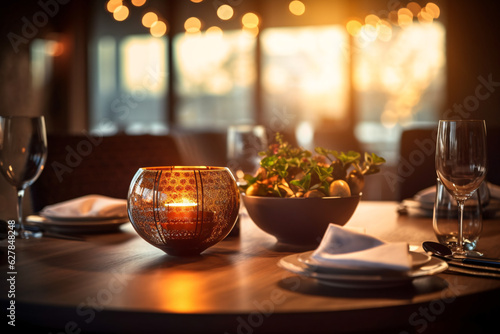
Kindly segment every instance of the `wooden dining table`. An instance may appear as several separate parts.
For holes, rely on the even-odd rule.
[[[38,240],[15,240],[15,268],[9,268],[6,263],[8,240],[1,241],[3,275],[0,298],[4,313],[14,300],[16,329],[25,328],[34,333],[210,333],[232,334],[273,333],[454,333],[478,333],[495,324],[500,310],[500,279],[472,276],[447,271],[414,279],[400,286],[385,288],[348,288],[322,285],[314,279],[297,275],[278,266],[279,260],[286,256],[307,251],[311,248],[278,244],[275,238],[259,229],[242,209],[239,236],[229,237],[195,257],[173,257],[154,247],[138,236],[129,222],[115,232],[84,235],[84,242],[43,237]],[[432,218],[398,214],[397,202],[361,201],[347,226],[365,229],[366,233],[388,242],[405,241],[416,251],[421,251],[422,241],[436,240],[432,227]],[[485,219],[478,248],[490,257],[500,257],[500,218]],[[13,288],[16,296],[7,296]],[[6,323],[10,320],[4,316],[2,320]]]

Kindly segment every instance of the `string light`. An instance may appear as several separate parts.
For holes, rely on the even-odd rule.
[[[161,21],[155,21],[150,28],[150,32],[152,36],[156,37],[160,37],[166,34],[167,30],[167,26],[165,22]]]
[[[259,23],[259,19],[257,15],[253,13],[249,12],[250,13],[246,13],[242,18],[242,23],[245,28],[252,29],[258,27]]]
[[[143,6],[146,2],[146,0],[131,0],[131,2],[134,6],[138,7]]]
[[[390,41],[392,37],[392,26],[398,26],[402,28],[406,28],[412,25],[415,18],[421,23],[431,23],[440,16],[440,9],[435,3],[429,2],[423,8],[417,2],[409,2],[406,7],[399,8],[399,10],[390,11],[387,15],[387,19],[380,18],[374,14],[370,14],[365,17],[365,24],[363,25],[359,19],[350,19],[346,24],[346,31],[352,36],[356,36],[363,35],[364,42],[371,41],[375,41],[377,38],[382,41]]]
[[[143,26],[147,28],[151,28],[151,27],[154,23],[158,21],[158,15],[153,12],[149,12],[145,14],[144,15],[142,18],[142,22]]]
[[[124,21],[129,15],[129,11],[128,7],[122,5],[118,7],[113,11],[113,16],[115,20],[120,21]]]
[[[227,20],[231,19],[234,14],[234,11],[232,7],[228,5],[221,5],[217,10],[217,16],[222,20]]]
[[[122,6],[123,2],[122,0],[111,0],[107,2],[106,8],[110,13],[114,13],[115,9],[119,7],[120,6]]]
[[[187,33],[196,33],[200,32],[201,28],[201,22],[198,18],[194,17],[191,17],[187,19],[184,24],[184,27]]]
[[[305,12],[305,5],[301,1],[295,0],[293,1],[291,1],[289,5],[289,11],[293,14],[297,16],[300,16],[304,14]]]

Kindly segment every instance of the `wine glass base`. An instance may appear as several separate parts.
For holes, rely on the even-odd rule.
[[[485,255],[483,253],[476,250],[465,250],[457,248],[452,248],[452,252],[453,256],[458,257],[481,257]]]
[[[469,250],[471,251],[466,251],[466,256],[471,257],[480,257],[484,256],[484,253],[474,250]]]
[[[25,230],[23,231],[16,231],[15,236],[22,239],[38,239],[42,237],[43,233],[40,231],[33,231]]]

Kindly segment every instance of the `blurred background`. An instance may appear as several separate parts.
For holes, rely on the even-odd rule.
[[[4,3],[0,16],[0,114],[41,114],[45,116],[48,134],[140,135],[145,134],[181,136],[187,134],[212,135],[212,151],[197,153],[213,158],[207,162],[223,164],[225,156],[225,135],[230,124],[261,124],[271,133],[280,132],[290,141],[308,149],[318,146],[344,151],[351,150],[374,152],[388,160],[383,172],[369,177],[363,200],[397,200],[401,174],[401,135],[407,129],[435,127],[440,118],[470,118],[485,119],[489,127],[500,126],[500,48],[498,44],[500,3],[485,1],[311,0],[292,1],[288,0],[94,0],[19,0]],[[0,212],[15,212],[14,191],[2,178],[0,184]],[[181,151],[195,162],[195,148],[185,145]],[[409,168],[418,168],[419,162],[410,162]]]

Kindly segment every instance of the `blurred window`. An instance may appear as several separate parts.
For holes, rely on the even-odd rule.
[[[173,45],[174,51],[175,91],[177,95],[176,116],[177,126],[184,128],[225,129],[231,124],[244,123],[253,123],[256,117],[254,104],[256,80],[256,40],[255,36],[244,31],[234,31],[210,30],[205,32],[193,34],[187,33],[176,36]]]
[[[171,40],[166,37],[152,37],[137,20],[123,25],[98,6],[98,24],[92,37],[90,67],[91,129],[107,134],[118,133],[165,133],[174,125],[179,128],[225,131],[229,125],[261,122],[272,132],[286,132],[295,136],[299,144],[307,148],[318,145],[344,149],[345,145],[376,152],[391,162],[396,162],[400,133],[407,127],[435,124],[444,102],[446,81],[445,27],[431,17],[439,17],[439,9],[433,4],[422,8],[412,1],[413,14],[408,14],[410,9],[402,8],[395,21],[390,14],[386,20],[371,14],[361,21],[338,18],[331,25],[293,26],[295,18],[276,24],[264,20],[254,23],[254,29],[223,29],[213,26],[205,30],[206,21],[193,17],[186,19],[184,29],[169,25]],[[37,73],[39,79],[44,73]]]
[[[342,120],[347,117],[349,89],[349,60],[342,51],[349,46],[348,35],[341,26],[327,26],[325,27],[305,27],[273,28],[265,29],[262,33],[262,80],[264,115],[264,119],[272,131],[284,131],[291,128],[296,128],[298,132],[297,138],[302,146],[311,146],[313,137],[311,131],[326,120]]]
[[[424,126],[436,123],[441,108],[445,101],[445,28],[440,22],[434,22],[430,24],[414,24],[403,29],[399,28],[393,30],[391,39],[387,41],[376,40],[370,41],[365,38],[355,38],[353,48],[354,71],[353,75],[354,87],[358,112],[358,120],[355,130],[356,137],[367,149],[379,152],[389,160],[396,160],[398,144],[402,130],[407,127]]]
[[[159,38],[148,35],[132,35],[121,39],[116,39],[110,36],[103,36],[97,39],[96,43],[94,80],[92,95],[92,101],[93,111],[91,115],[91,130],[106,134],[114,134],[118,132],[123,132],[129,134],[154,133],[166,133],[168,129],[166,108],[168,79],[167,62],[167,38]]]

